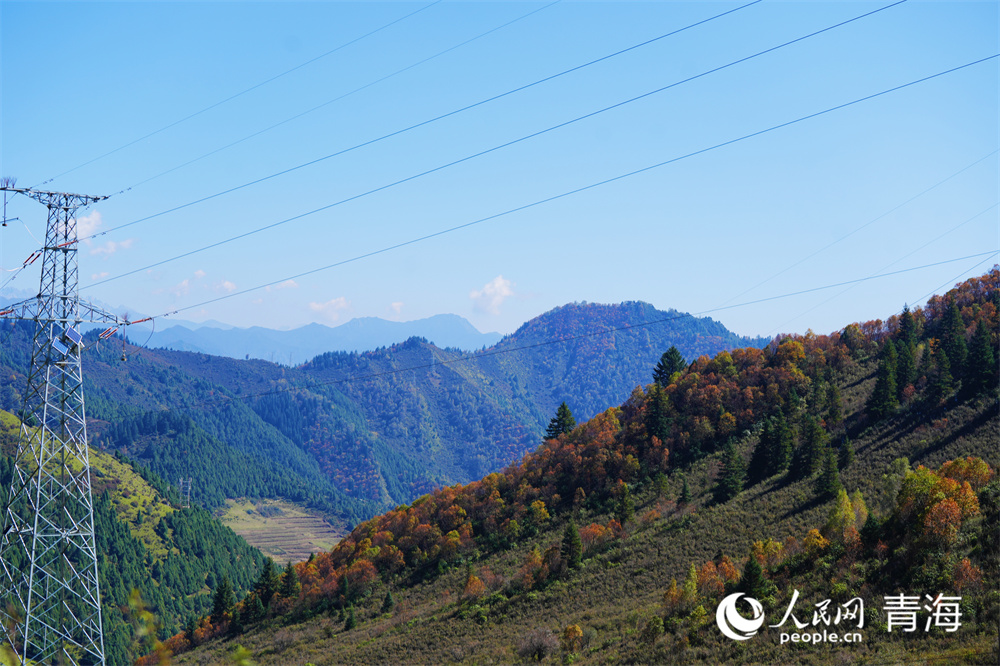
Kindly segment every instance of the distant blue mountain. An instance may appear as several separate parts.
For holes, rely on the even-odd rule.
[[[413,337],[424,338],[440,348],[453,348],[472,350],[495,344],[503,337],[498,333],[481,333],[463,317],[451,314],[443,314],[409,322],[395,322],[373,317],[357,318],[337,327],[330,327],[314,323],[287,332],[260,327],[223,329],[207,326],[191,328],[187,325],[176,325],[153,334],[147,347],[197,352],[233,358],[256,358],[289,365],[301,364],[322,353],[339,351],[356,352],[369,351],[399,343]]]

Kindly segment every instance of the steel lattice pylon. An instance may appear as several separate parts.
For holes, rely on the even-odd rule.
[[[105,197],[0,187],[26,195],[47,206],[48,216],[38,296],[0,312],[3,318],[31,319],[36,323],[14,472],[5,489],[0,543],[0,618],[4,640],[27,662],[88,665],[105,663],[98,570],[81,364],[82,339],[76,329],[82,321],[118,324],[116,316],[79,302],[78,287],[76,210]]]

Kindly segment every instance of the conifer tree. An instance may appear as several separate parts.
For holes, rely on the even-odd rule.
[[[854,456],[854,448],[849,438],[845,437],[844,441],[839,449],[838,462],[838,467],[841,469],[845,469],[853,462]]]
[[[228,577],[224,575],[221,582],[218,584],[213,597],[213,608],[211,616],[213,623],[219,623],[235,604],[235,598],[233,588]]]
[[[357,623],[354,610],[353,605],[348,607],[347,613],[344,626],[344,631],[349,631],[355,628]]]
[[[806,415],[802,428],[802,442],[799,448],[795,470],[797,476],[801,478],[808,478],[815,474],[823,463],[824,450],[827,442],[827,435],[817,419],[811,415]]]
[[[654,370],[653,377],[655,383],[660,386],[665,387],[670,383],[670,377],[676,372],[681,372],[687,367],[686,362],[676,346],[671,346],[669,350],[663,353]]]
[[[382,614],[389,613],[394,609],[395,605],[395,600],[392,594],[391,590],[388,590],[383,600],[382,606],[380,611]]]
[[[828,447],[824,447],[825,449],[822,454],[822,466],[820,475],[817,478],[814,485],[814,489],[818,497],[822,499],[827,499],[836,496],[838,492],[842,489],[837,466],[837,462],[832,449]]]
[[[692,497],[688,484],[686,477],[682,475],[682,487],[679,499],[681,504],[690,504]]]
[[[935,403],[939,402],[945,398],[953,389],[953,375],[952,377],[950,358],[943,347],[937,350],[934,355],[934,370],[930,384],[929,391],[931,401]]]
[[[553,439],[562,434],[571,432],[576,427],[576,422],[566,402],[562,402],[558,408],[555,416],[551,419],[546,431],[545,439]]]
[[[828,384],[826,406],[827,409],[825,419],[829,426],[834,426],[840,424],[843,419],[843,411],[841,395],[839,389],[834,383]]]
[[[254,589],[261,602],[265,607],[269,605],[272,598],[278,589],[280,577],[275,568],[273,558],[267,557],[264,562],[260,575]]]
[[[659,384],[654,384],[646,401],[647,407],[645,422],[647,434],[650,438],[655,437],[663,441],[669,436],[670,420],[670,410],[669,397]]]
[[[953,298],[949,303],[941,324],[941,347],[947,354],[950,364],[950,369],[954,376],[959,377],[963,375],[967,353],[967,347],[965,339],[965,327],[960,310]]]
[[[289,599],[297,597],[301,586],[298,579],[297,572],[293,564],[289,561],[282,575],[281,582],[281,589],[280,591],[282,596]]]
[[[743,459],[738,451],[734,439],[729,439],[725,445],[723,456],[724,468],[717,484],[715,493],[717,501],[724,502],[738,495],[742,491],[746,473],[746,467]]]
[[[968,392],[974,395],[984,392],[996,384],[998,375],[997,360],[993,349],[992,336],[985,320],[980,319],[970,345],[967,363],[966,382]]]
[[[634,514],[634,503],[628,483],[622,483],[620,495],[616,509],[616,516],[623,527],[627,522],[633,518]]]
[[[761,566],[755,557],[751,554],[744,568],[738,587],[738,589],[753,598],[760,600],[771,595],[775,590],[775,586],[771,581],[767,579]]]
[[[912,383],[916,377],[916,367],[912,348],[901,339],[896,341],[896,349],[897,355],[895,381],[897,399],[902,399],[904,390]]]
[[[866,406],[868,413],[874,418],[879,419],[892,413],[898,404],[895,379],[896,375],[896,352],[895,345],[888,341],[884,345],[879,365],[875,387]]]
[[[917,337],[916,322],[912,314],[907,305],[905,305],[900,317],[899,334],[899,339],[912,349],[917,344]]]
[[[562,542],[561,553],[562,558],[568,568],[573,569],[579,568],[582,562],[582,541],[577,527],[574,521],[570,521],[565,528]]]

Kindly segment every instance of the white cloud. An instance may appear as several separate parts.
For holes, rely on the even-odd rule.
[[[490,313],[498,316],[501,304],[508,298],[514,295],[513,284],[511,281],[504,279],[502,275],[498,276],[486,284],[479,290],[475,290],[471,291],[469,296],[474,302],[474,306],[477,310]]]
[[[401,310],[404,304],[403,302],[394,302],[390,304],[390,307],[397,315],[401,313]]]
[[[170,293],[171,293],[176,297],[182,297],[187,295],[190,291],[190,280],[185,278],[182,282],[169,289]]]
[[[110,241],[106,242],[104,245],[91,249],[90,254],[93,255],[104,255],[109,256],[115,253],[119,250],[126,250],[131,248],[136,239],[132,238],[120,242]]]
[[[344,297],[337,297],[324,303],[310,302],[308,307],[313,311],[322,314],[331,321],[337,321],[340,317],[340,312],[349,308],[350,302]]]
[[[200,269],[195,271],[194,276],[198,279],[204,278],[207,275],[205,271],[204,271]]]
[[[105,272],[96,273],[91,275],[91,280],[100,280],[109,276],[109,273],[105,271]]]
[[[224,280],[215,287],[228,293],[232,293],[238,288],[234,283],[228,280]]]
[[[276,285],[272,285],[265,288],[265,291],[268,292],[277,291],[292,288],[298,288],[299,285],[293,280],[289,279]]]
[[[76,218],[77,226],[77,234],[78,238],[82,239],[85,244],[89,245],[93,242],[86,238],[97,232],[103,223],[101,214],[96,210],[89,215]]]

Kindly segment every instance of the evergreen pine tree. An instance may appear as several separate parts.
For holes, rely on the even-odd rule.
[[[967,361],[966,384],[969,393],[975,395],[986,391],[996,384],[998,375],[997,360],[993,350],[992,337],[985,320],[980,319],[970,345]]]
[[[354,610],[353,605],[348,607],[344,628],[345,631],[349,631],[355,628],[357,623]]]
[[[853,462],[854,456],[854,449],[850,439],[845,437],[844,441],[839,449],[838,462],[838,467],[841,469],[845,469]]]
[[[662,390],[659,384],[654,384],[646,402],[647,408],[645,422],[647,434],[650,438],[657,437],[662,443],[669,435],[670,420],[669,416],[670,410],[669,397],[666,392]]]
[[[823,454],[823,458],[821,472],[814,483],[814,490],[819,498],[824,500],[836,496],[842,487],[839,476],[837,461],[831,448],[825,447]]]
[[[724,466],[723,472],[718,481],[715,491],[716,501],[724,502],[736,496],[743,488],[746,472],[746,467],[743,459],[738,451],[734,439],[729,439],[725,445],[723,456]]]
[[[294,565],[289,561],[282,575],[281,582],[281,587],[280,591],[282,596],[289,599],[297,597],[301,586]]]
[[[561,555],[563,560],[568,568],[573,569],[579,568],[582,562],[582,551],[583,551],[581,538],[575,522],[570,521],[565,528],[563,538],[561,549]]]
[[[916,367],[912,348],[901,339],[895,343],[897,355],[895,381],[897,399],[901,400],[906,387],[913,383],[916,377]]]
[[[951,370],[950,358],[944,348],[940,347],[934,354],[934,370],[930,384],[929,390],[930,398],[933,403],[937,403],[944,399],[953,390],[953,378]]]
[[[576,422],[565,401],[558,408],[555,416],[551,419],[546,431],[545,439],[553,439],[562,434],[570,432],[575,428]]]
[[[268,557],[265,560],[259,577],[254,589],[261,602],[265,607],[269,605],[272,598],[278,589],[280,577],[275,568],[274,563],[272,558]]]
[[[752,554],[748,559],[743,571],[738,587],[738,589],[754,599],[760,600],[773,594],[775,590],[775,586],[765,575],[763,569],[755,557]]]
[[[903,341],[912,350],[917,342],[917,337],[916,322],[907,304],[904,308],[900,318],[899,333],[899,339]]]
[[[683,371],[686,367],[686,361],[675,346],[671,346],[669,350],[663,353],[654,370],[653,377],[655,383],[660,386],[664,387],[670,384],[670,378],[674,373]]]
[[[950,370],[954,377],[961,377],[964,373],[965,363],[968,350],[965,339],[965,327],[960,310],[953,298],[949,303],[941,324],[941,346],[947,354],[950,364]]]
[[[811,415],[806,415],[802,427],[802,440],[798,452],[798,460],[796,466],[796,473],[801,478],[809,478],[819,470],[822,464],[827,441],[827,435],[820,424],[817,418]]]
[[[618,503],[616,509],[616,516],[623,527],[627,522],[633,518],[634,514],[634,501],[628,484],[621,484],[621,491]]]
[[[213,608],[211,616],[213,623],[219,623],[235,604],[235,598],[233,588],[228,577],[224,575],[216,589],[213,598]]]
[[[679,499],[681,504],[688,504],[692,501],[692,496],[690,491],[686,477],[682,475],[682,487]]]
[[[892,413],[898,404],[895,380],[896,372],[896,354],[895,345],[890,341],[885,343],[879,365],[875,387],[866,406],[868,413],[874,418],[879,419]]]
[[[395,600],[392,594],[391,590],[389,590],[384,597],[380,612],[383,614],[392,612],[395,606]]]
[[[826,400],[826,413],[825,420],[829,426],[835,426],[841,423],[843,419],[843,412],[842,401],[839,389],[834,383],[828,385]]]

